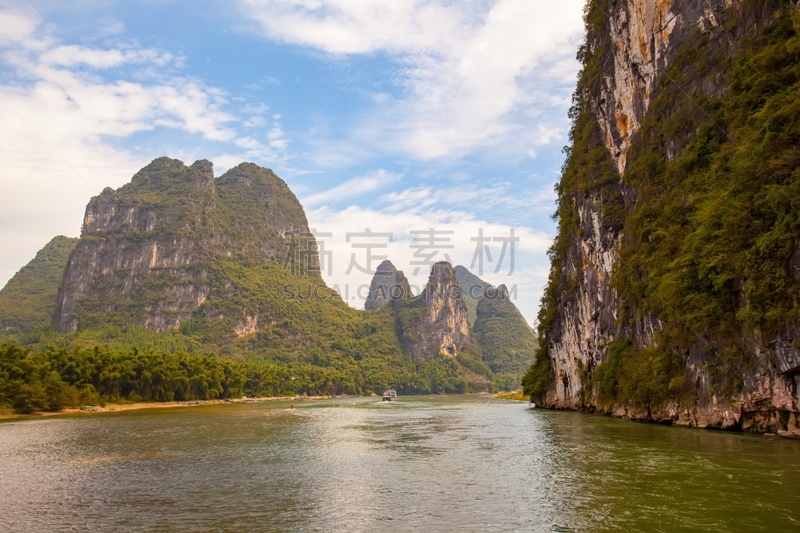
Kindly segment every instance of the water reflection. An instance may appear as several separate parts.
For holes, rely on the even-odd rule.
[[[0,424],[0,529],[10,531],[102,530],[109,531],[556,531],[725,529],[734,531],[783,530],[797,528],[800,498],[800,447],[797,442],[771,442],[755,437],[636,424],[580,414],[525,410],[525,405],[479,397],[404,398],[390,404],[368,399],[305,403],[290,411],[285,404],[234,405],[120,413]]]

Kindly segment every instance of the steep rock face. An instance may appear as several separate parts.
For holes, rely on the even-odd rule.
[[[644,253],[641,235],[626,234],[626,227],[639,223],[659,185],[643,158],[655,161],[654,153],[668,162],[678,158],[704,128],[715,108],[705,102],[724,98],[730,88],[731,59],[746,39],[761,35],[780,9],[778,3],[705,0],[700,2],[627,0],[595,3],[589,14],[587,44],[580,56],[586,65],[576,98],[583,103],[573,134],[574,143],[561,186],[559,214],[561,228],[543,314],[542,333],[547,339],[545,351],[539,353],[546,363],[532,368],[528,382],[539,403],[552,408],[601,410],[623,417],[703,427],[734,427],[799,435],[796,413],[800,412],[800,385],[797,323],[786,324],[779,334],[762,334],[759,326],[743,322],[723,338],[708,338],[698,332],[700,326],[680,320],[681,308],[669,310],[669,324],[657,305],[641,306],[641,288],[615,282],[628,260],[619,254]],[[623,382],[599,380],[598,368],[624,364],[637,349],[642,361],[674,362],[664,353],[676,357],[681,370],[663,384],[666,400],[651,403],[621,398]],[[747,280],[730,282],[730,298],[743,314],[755,305],[747,297]],[[627,172],[638,161],[636,176],[629,181]],[[606,148],[608,161],[604,162],[597,147]],[[740,141],[722,136],[716,142]],[[641,286],[647,287],[656,281],[641,280]],[[800,283],[794,262],[794,284]],[[621,355],[614,363],[613,348]],[[719,375],[728,372],[727,384]],[[637,279],[628,272],[626,280]],[[626,352],[623,342],[633,347]]]
[[[393,301],[401,301],[412,297],[410,285],[402,271],[398,271],[390,261],[386,260],[379,265],[372,280],[368,296],[365,302],[365,310],[371,311],[380,309],[387,304]]]
[[[400,336],[403,342],[405,353],[415,360],[427,360],[437,355],[456,356],[471,339],[468,317],[461,290],[453,268],[448,262],[436,263],[432,268],[427,285],[421,294],[409,302],[394,302]]]
[[[204,301],[210,289],[203,263],[205,251],[197,238],[199,232],[208,222],[207,217],[216,207],[213,170],[209,161],[199,161],[189,168],[179,161],[163,158],[155,161],[134,176],[131,183],[117,191],[107,188],[87,206],[81,239],[70,259],[59,296],[58,328],[63,332],[97,324],[97,315],[108,313],[127,313],[136,310],[142,325],[157,331],[175,327]]]
[[[0,328],[5,331],[26,332],[39,328],[49,326],[52,322],[56,306],[56,298],[70,254],[78,243],[78,239],[59,236],[52,240],[37,253],[35,257],[12,278],[0,292]]]
[[[134,175],[131,183],[116,190],[106,189],[87,206],[81,239],[70,258],[58,298],[57,326],[63,332],[100,326],[108,322],[122,325],[134,322],[156,332],[176,328],[204,304],[213,289],[224,290],[228,285],[217,267],[220,261],[227,259],[261,263],[284,259],[287,251],[285,238],[295,232],[308,233],[308,226],[302,208],[284,182],[270,171],[251,164],[239,165],[215,181],[211,162],[199,161],[188,167],[179,161],[161,157]]]
[[[596,194],[580,198],[576,203],[577,218],[580,236],[569,249],[563,266],[564,278],[578,284],[569,293],[561,295],[559,314],[548,337],[550,344],[549,352],[557,378],[552,389],[547,394],[546,403],[557,408],[580,408],[582,404],[581,390],[584,386],[581,368],[595,369],[605,358],[608,345],[622,334],[617,322],[621,302],[611,283],[612,269],[618,260],[619,234],[606,226],[602,214],[603,196]],[[639,330],[647,329],[648,338],[638,338],[639,343],[646,344],[652,337],[653,326],[647,317]]]
[[[610,3],[608,12],[610,35],[610,43],[602,36],[592,43],[596,48],[601,42],[610,45],[607,52],[612,66],[604,70],[601,89],[594,99],[598,122],[602,130],[605,144],[614,159],[620,174],[625,172],[628,150],[653,97],[658,77],[663,74],[675,53],[691,36],[695,30],[718,27],[720,10],[731,4],[733,0],[705,0],[700,2],[688,0],[628,0]]]

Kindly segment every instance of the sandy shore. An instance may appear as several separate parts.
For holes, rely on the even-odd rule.
[[[526,397],[521,389],[516,391],[506,392],[501,392],[494,395],[495,398],[507,400],[521,401],[528,402],[530,398]]]
[[[103,406],[85,406],[78,408],[70,408],[52,412],[38,412],[27,414],[19,414],[12,411],[0,411],[0,419],[7,419],[75,415],[85,414],[90,415],[99,413],[116,412],[145,409],[155,409],[189,407],[209,405],[238,404],[248,404],[268,402],[285,401],[299,402],[309,400],[321,400],[353,398],[355,396],[340,395],[338,396],[287,396],[275,397],[222,399],[190,401],[156,402],[149,402],[122,404],[107,404]]]

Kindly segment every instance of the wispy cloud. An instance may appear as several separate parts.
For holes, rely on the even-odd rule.
[[[81,64],[100,69],[115,67],[125,63],[152,61],[158,64],[166,64],[174,58],[171,54],[159,54],[152,50],[123,50],[113,49],[107,50],[76,45],[65,45],[50,49],[39,56],[40,63],[45,64],[65,66],[73,66]]]
[[[454,186],[419,186],[389,193],[379,197],[378,202],[387,212],[417,211],[428,210],[435,207],[439,209],[453,208],[474,213],[491,212],[500,209],[504,214],[509,215],[510,210],[525,209],[528,213],[542,209],[551,212],[555,198],[552,184],[547,184],[543,187],[525,187],[506,181],[499,181],[488,187],[483,187],[472,184],[461,184]]]
[[[420,160],[463,156],[472,150],[512,146],[522,140],[519,154],[535,157],[537,147],[565,136],[564,126],[553,126],[555,116],[561,118],[579,68],[573,54],[584,30],[581,16],[584,0],[566,0],[556,3],[545,0],[468,0],[461,2],[432,2],[420,0],[241,0],[252,17],[259,21],[267,38],[313,48],[334,55],[371,54],[383,52],[398,61],[395,81],[398,98],[377,92],[371,100],[377,105],[353,127],[353,137],[389,152],[398,150]]]
[[[281,83],[279,79],[270,76],[266,76],[260,80],[256,83],[252,83],[245,85],[245,89],[252,90],[258,90],[263,88],[268,85],[280,85]]]
[[[401,178],[403,176],[380,169],[370,174],[349,180],[335,187],[328,190],[313,194],[302,199],[302,205],[309,207],[316,207],[322,205],[336,204],[345,199],[355,197],[387,186]]]
[[[268,115],[247,137],[239,132],[243,113],[247,118],[263,116],[268,107],[248,107],[244,112],[232,104],[230,96],[223,90],[205,84],[182,71],[182,58],[114,38],[100,46],[60,42],[48,32],[52,25],[44,23],[36,12],[0,9],[0,65],[16,75],[10,81],[0,82],[0,157],[4,162],[0,183],[0,235],[5,251],[0,260],[0,285],[55,234],[77,234],[87,200],[107,186],[116,187],[128,181],[134,172],[156,155],[186,156],[186,147],[168,140],[178,134],[203,142],[240,150],[236,159],[278,159],[287,143],[279,121]],[[127,147],[123,141],[144,132],[166,140],[155,152]],[[174,134],[159,134],[166,130]]]

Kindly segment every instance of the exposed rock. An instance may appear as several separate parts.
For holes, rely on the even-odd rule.
[[[401,301],[414,297],[411,293],[410,284],[402,271],[398,271],[389,260],[385,260],[378,266],[372,280],[368,296],[365,302],[365,310],[371,311],[379,309],[393,301]]]
[[[587,409],[630,419],[666,422],[695,427],[740,428],[746,430],[794,435],[800,410],[800,330],[790,323],[778,337],[764,340],[759,330],[742,332],[737,341],[749,361],[738,390],[721,391],[712,384],[707,353],[713,346],[701,339],[683,356],[691,401],[674,402],[652,409],[599,402],[597,389],[587,390],[587,380],[598,366],[607,361],[610,344],[627,340],[637,347],[655,347],[664,323],[656,314],[632,308],[620,297],[612,282],[625,234],[624,226],[607,215],[610,192],[623,199],[628,210],[637,205],[638,191],[622,177],[628,163],[629,151],[653,101],[659,96],[659,83],[683,46],[701,31],[710,36],[707,54],[733,54],[739,47],[745,32],[761,26],[772,18],[779,4],[766,3],[748,13],[739,13],[740,3],[729,0],[658,0],[627,0],[611,2],[604,34],[590,27],[587,42],[590,51],[603,51],[598,92],[584,95],[600,129],[599,142],[605,145],[621,177],[617,182],[570,192],[567,201],[577,221],[562,262],[553,271],[557,293],[557,307],[552,324],[547,325],[547,350],[554,380],[538,402],[544,406],[562,409]],[[715,71],[692,77],[683,72],[680,82],[683,94],[722,97],[728,86],[726,71]],[[663,140],[666,160],[673,159],[694,137],[696,131],[674,124],[670,125],[682,135]],[[795,282],[797,277],[799,251],[794,260]],[[736,25],[730,22],[733,13],[741,17]],[[658,120],[670,121],[667,114]]]
[[[583,387],[581,368],[594,369],[604,361],[608,344],[624,334],[616,323],[621,303],[610,283],[613,267],[617,260],[620,235],[610,230],[602,221],[602,197],[593,195],[581,199],[577,207],[580,237],[569,252],[569,262],[563,266],[565,278],[571,276],[579,280],[577,288],[563,303],[549,338],[550,344],[549,352],[556,377],[554,386],[547,396],[545,403],[558,408],[580,408],[582,404],[581,391]],[[641,343],[646,344],[651,340],[656,326],[650,317],[635,323],[634,329]]]
[[[609,67],[603,73],[602,89],[595,99],[598,120],[604,135],[605,144],[615,161],[621,174],[625,171],[628,150],[654,95],[656,81],[664,72],[678,48],[689,39],[696,28],[704,29],[719,26],[719,10],[731,4],[733,0],[627,0],[613,3],[608,14],[610,25],[610,36],[599,36],[592,44],[596,47],[610,37],[610,48]]]
[[[159,158],[138,172],[129,184],[116,191],[107,188],[87,205],[81,239],[69,261],[58,298],[57,326],[64,332],[111,323],[122,325],[133,322],[154,331],[173,329],[192,316],[214,292],[229,293],[232,286],[220,268],[223,260],[254,264],[285,260],[293,234],[309,235],[309,230],[302,207],[283,181],[270,171],[251,164],[241,164],[215,180],[211,162],[202,160],[188,167],[178,160]],[[258,321],[241,308],[235,330],[238,335],[255,331]],[[308,246],[308,254],[315,255],[316,246]]]
[[[404,351],[415,360],[427,360],[437,355],[456,356],[471,339],[468,317],[461,290],[453,268],[449,263],[441,262],[433,266],[426,287],[420,295],[408,302],[393,302],[397,318],[398,328],[404,347]]]

